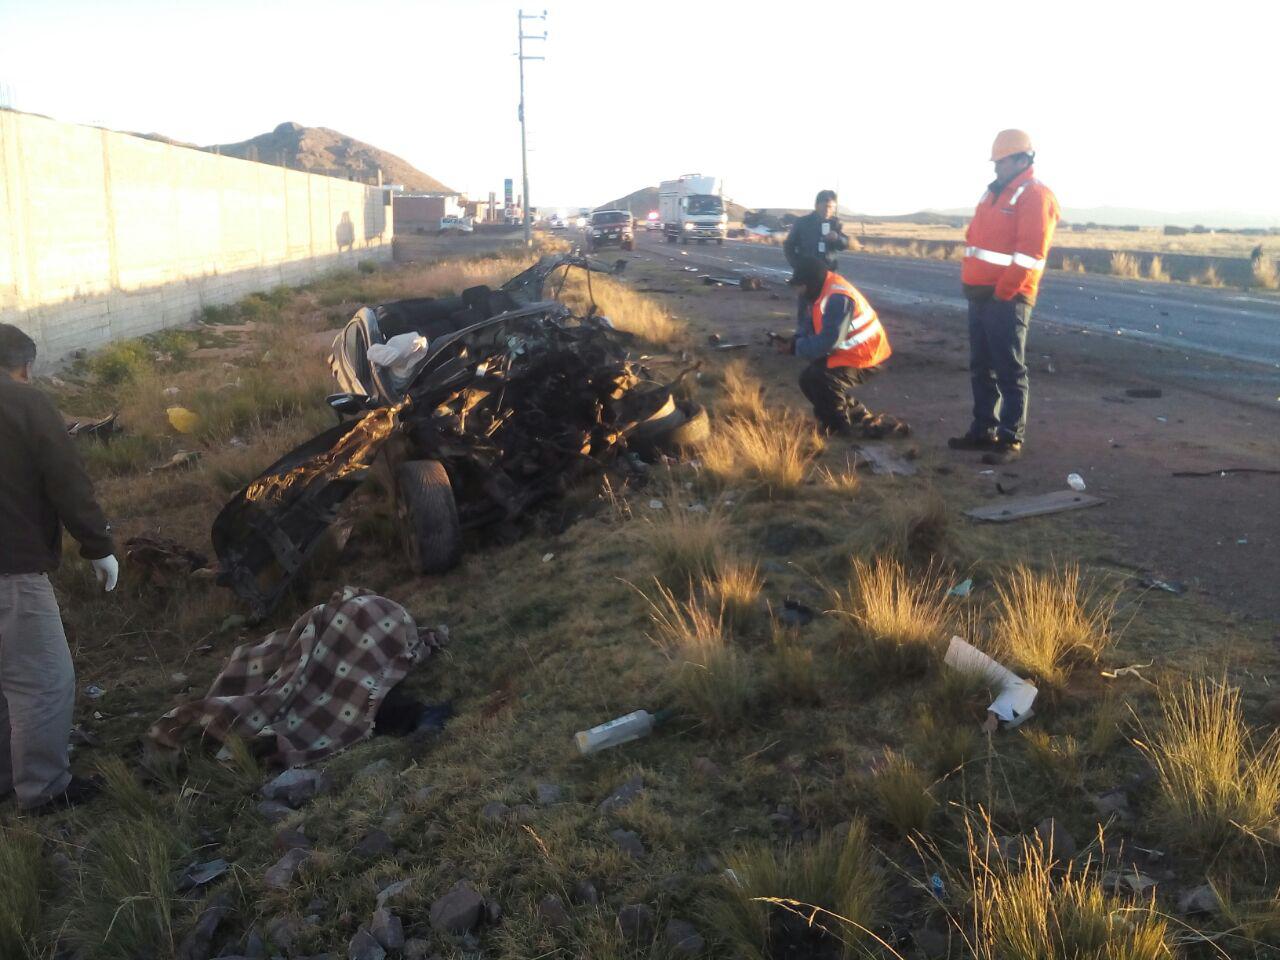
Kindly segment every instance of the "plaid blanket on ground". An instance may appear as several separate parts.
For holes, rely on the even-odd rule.
[[[175,749],[186,734],[197,733],[222,741],[233,735],[246,739],[267,733],[275,735],[278,759],[291,767],[323,759],[370,735],[381,700],[406,674],[413,664],[437,645],[430,631],[421,641],[413,618],[398,604],[363,588],[347,586],[297,620],[290,629],[275,631],[258,644],[237,647],[203,699],[183,704],[165,715],[148,731],[151,739]]]

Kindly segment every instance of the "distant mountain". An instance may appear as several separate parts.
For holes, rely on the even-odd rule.
[[[401,158],[332,129],[306,127],[286,121],[272,131],[241,142],[201,147],[205,151],[366,183],[376,183],[378,169],[382,171],[384,183],[403,184],[409,191],[451,193],[455,192],[438,180],[417,169]],[[171,144],[176,142],[157,134],[137,134]]]
[[[627,195],[598,206],[594,209],[626,209],[639,219],[644,219],[650,211],[658,210],[658,199],[659,187],[644,187]],[[725,206],[729,221],[741,221],[746,212],[746,208],[732,201],[726,201]]]
[[[1143,227],[1159,227],[1170,225],[1189,227],[1197,225],[1230,230],[1280,227],[1280,217],[1230,211],[1192,211],[1170,212],[1142,209],[1104,206],[1093,208],[1063,208],[1063,220],[1072,223],[1094,223],[1117,226],[1132,225]],[[956,208],[940,211],[925,211],[929,214],[966,218],[972,215],[972,208],[964,209]],[[916,220],[912,217],[898,218],[878,218],[884,220],[899,219],[910,222],[929,222]]]
[[[960,212],[944,211],[920,211],[912,214],[896,215],[867,215],[840,211],[840,217],[845,220],[873,223],[905,223],[950,226],[964,226],[972,214],[972,210]]]

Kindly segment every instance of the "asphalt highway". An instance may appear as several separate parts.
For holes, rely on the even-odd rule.
[[[1045,274],[1032,322],[1047,323],[1155,344],[1190,354],[1209,355],[1259,366],[1254,376],[1263,381],[1280,380],[1280,298],[1233,289],[1200,287],[1177,283],[1155,283],[1052,271]],[[848,252],[840,256],[840,271],[866,294],[872,303],[911,312],[949,313],[966,310],[959,283],[959,262],[924,260]],[[639,236],[638,248],[652,255],[666,254],[713,272],[758,274],[775,280],[791,275],[780,247],[730,240],[723,245],[667,245],[656,232]]]

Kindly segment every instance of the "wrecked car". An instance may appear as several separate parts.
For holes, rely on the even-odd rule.
[[[496,289],[473,286],[455,297],[408,299],[361,309],[335,338],[329,364],[340,390],[327,399],[342,419],[337,425],[286,454],[238,492],[215,518],[211,539],[219,559],[219,582],[233,589],[260,619],[274,607],[335,519],[342,504],[375,469],[381,471],[393,502],[400,540],[411,567],[418,573],[442,573],[459,561],[464,531],[512,522],[536,504],[555,496],[586,474],[599,473],[625,453],[699,442],[708,430],[704,409],[675,400],[671,386],[654,380],[631,336],[618,331],[592,306],[583,317],[546,295],[549,285],[559,292],[569,269],[612,272],[622,269],[572,254],[545,258]],[[631,457],[624,457],[620,469],[639,469]]]

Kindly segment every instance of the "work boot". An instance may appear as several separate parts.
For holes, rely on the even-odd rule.
[[[985,453],[981,459],[984,464],[993,465],[1003,465],[1016,460],[1021,456],[1023,444],[1019,441],[1002,438],[996,440],[994,445],[989,452]]]
[[[949,438],[947,442],[950,449],[968,451],[980,451],[992,450],[996,445],[996,438],[992,434],[976,435],[966,432],[963,436]]]
[[[35,816],[62,811],[93,799],[101,792],[102,782],[98,777],[83,778],[73,775],[64,791],[49,798],[37,805],[23,809],[22,813]]]

